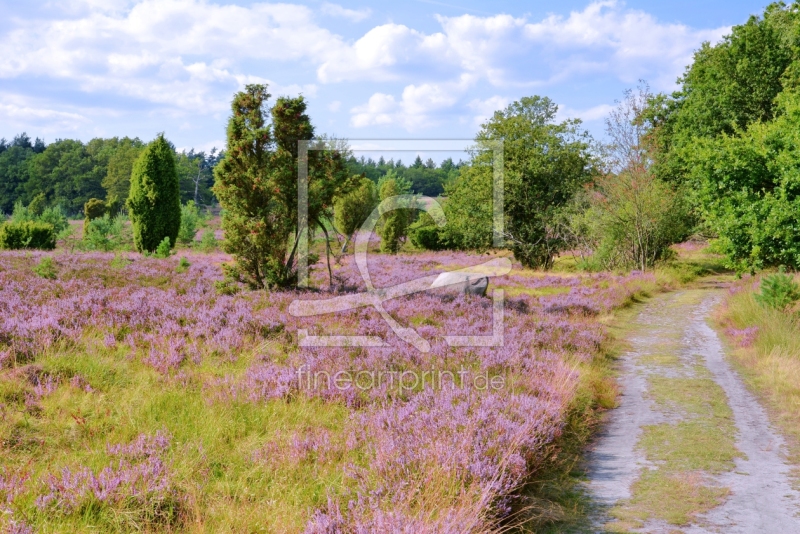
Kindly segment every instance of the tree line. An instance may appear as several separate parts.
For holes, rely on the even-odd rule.
[[[394,254],[409,242],[418,248],[484,250],[495,246],[493,192],[497,174],[489,142],[503,141],[504,244],[524,266],[547,269],[565,251],[572,250],[586,269],[635,268],[644,270],[672,256],[670,246],[694,234],[707,238],[738,272],[782,265],[795,269],[800,265],[800,4],[771,3],[762,16],[753,16],[716,45],[703,44],[672,94],[653,94],[645,82],[626,92],[606,121],[606,140],[593,140],[579,120],[556,121],[557,106],[545,96],[524,97],[496,112],[481,126],[467,162],[435,164],[417,157],[413,164],[355,157],[345,141],[316,134],[303,97],[270,99],[266,85],[249,85],[233,97],[225,154],[177,154],[166,140],[176,171],[179,199],[217,198],[223,209],[224,248],[236,258],[227,275],[256,287],[285,286],[297,281],[300,236],[306,224],[325,236],[325,255],[331,259],[331,230],[344,236],[343,251],[356,230],[378,207],[382,251]],[[62,204],[77,212],[90,197],[126,198],[129,210],[135,205],[127,180],[143,149],[141,141],[128,139],[94,140],[87,144],[66,140],[47,145],[20,135],[0,151],[0,173],[4,210],[15,198]],[[297,220],[297,168],[308,167],[308,221]],[[420,196],[439,197],[443,215],[422,213]],[[302,140],[314,148],[305,155],[297,149]],[[193,163],[192,173],[180,169]]]
[[[133,166],[147,144],[138,138],[95,138],[86,143],[77,140],[61,139],[49,144],[38,138],[32,141],[25,132],[8,141],[0,138],[0,212],[10,214],[17,202],[27,205],[40,195],[47,206],[59,206],[71,215],[83,214],[84,205],[93,197],[111,202],[124,203],[128,196]],[[179,152],[170,144],[174,154],[179,181],[181,201],[186,202],[190,200],[201,206],[216,203],[212,190],[214,168],[225,155],[215,149],[208,153],[195,151]]]

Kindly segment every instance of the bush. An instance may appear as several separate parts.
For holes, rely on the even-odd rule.
[[[381,252],[395,254],[399,251],[401,245],[407,234],[409,213],[407,209],[399,208],[382,214],[382,219],[379,231],[381,242],[380,246]],[[380,199],[383,201],[393,197],[407,193],[407,188],[395,178],[390,178],[382,181],[380,189]]]
[[[200,250],[207,253],[212,252],[217,249],[218,243],[213,230],[206,230],[202,235],[199,246]]]
[[[149,144],[136,161],[132,172],[130,191],[127,204],[132,222],[136,249],[141,252],[152,252],[168,237],[168,242],[175,243],[180,229],[181,208],[179,184],[173,148],[162,134]]]
[[[15,222],[11,221],[0,225],[0,249],[12,250],[23,249],[36,249],[51,250],[55,248],[56,244],[56,235],[53,226],[50,224],[34,221]]]
[[[445,244],[440,234],[440,229],[436,224],[432,217],[428,213],[423,213],[418,220],[409,227],[409,237],[412,243],[415,247],[427,250],[444,250]]]
[[[352,191],[334,200],[334,224],[338,232],[344,235],[346,239],[342,249],[343,253],[353,235],[368,218],[378,203],[378,197],[375,185],[370,179],[360,176],[358,186]]]
[[[176,268],[176,272],[181,273],[187,271],[191,264],[190,263],[186,257],[181,257],[179,261],[178,265]]]
[[[799,300],[800,300],[800,287],[791,275],[786,274],[782,271],[766,276],[762,279],[760,287],[762,293],[754,295],[755,300],[764,307],[780,310],[784,310]]]
[[[37,218],[38,221],[44,223],[52,225],[55,233],[58,237],[64,234],[70,227],[65,211],[59,206],[45,208],[43,211]]]
[[[108,251],[113,250],[121,244],[124,221],[122,217],[116,217],[113,219],[107,214],[102,217],[94,219],[88,222],[84,228],[84,245],[90,250],[95,250]]]
[[[44,193],[39,193],[32,199],[27,208],[30,213],[33,217],[38,217],[44,212],[46,205],[46,197]]]
[[[181,209],[181,217],[180,226],[177,238],[180,243],[187,245],[191,244],[194,240],[197,232],[197,228],[200,221],[200,214],[198,209],[194,202],[190,200]]]
[[[50,279],[57,279],[57,273],[55,265],[53,258],[49,256],[46,256],[41,258],[39,263],[33,268],[34,273],[43,278]]]
[[[165,237],[159,244],[154,253],[154,256],[158,258],[168,258],[171,254],[171,245],[169,237]]]

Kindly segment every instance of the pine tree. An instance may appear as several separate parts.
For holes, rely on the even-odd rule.
[[[132,171],[130,190],[127,203],[133,228],[135,247],[141,252],[154,252],[165,237],[169,238],[171,245],[175,244],[180,226],[181,212],[179,185],[173,148],[162,133],[155,140],[148,144],[135,163]]]

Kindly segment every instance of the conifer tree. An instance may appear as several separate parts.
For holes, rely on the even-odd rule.
[[[171,245],[175,244],[180,226],[181,214],[180,194],[173,147],[161,133],[155,140],[148,144],[134,164],[131,179],[130,191],[127,201],[127,205],[133,227],[134,243],[139,252],[154,252],[165,237],[169,238]]]

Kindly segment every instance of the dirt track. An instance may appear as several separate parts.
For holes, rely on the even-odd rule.
[[[723,346],[717,334],[706,322],[709,314],[722,295],[720,288],[677,292],[654,299],[643,307],[634,319],[628,334],[629,350],[621,356],[619,381],[623,389],[619,407],[612,411],[588,458],[588,488],[597,509],[593,521],[593,532],[620,531],[659,533],[783,533],[800,532],[800,492],[793,488],[783,439],[769,423],[766,412],[725,359]],[[651,425],[672,425],[686,419],[686,414],[679,409],[656,402],[649,389],[654,377],[709,377],[723,390],[735,428],[732,432],[739,457],[734,460],[735,467],[722,473],[702,474],[704,482],[715,488],[729,488],[730,493],[719,505],[703,513],[692,515],[689,524],[669,524],[662,519],[644,516],[639,524],[623,526],[612,524],[620,515],[614,512],[632,501],[631,488],[645,470],[657,470],[664,466],[650,460],[640,442],[644,429]]]

